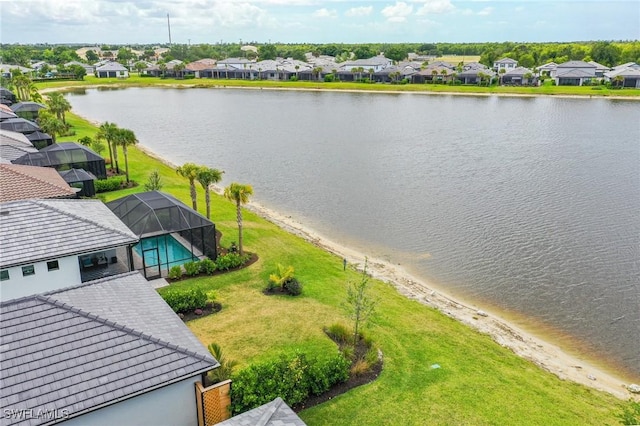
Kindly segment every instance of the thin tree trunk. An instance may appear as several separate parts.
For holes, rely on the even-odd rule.
[[[112,145],[113,153],[113,160],[115,163],[116,169],[116,173],[119,174],[119,168],[117,152],[117,146],[115,141],[113,141],[113,147]]]
[[[192,204],[193,210],[197,211],[197,197],[195,184],[194,180],[190,180],[190,193],[192,200]]]
[[[207,219],[210,219],[210,190],[209,186],[207,186],[205,194],[206,210],[206,215]]]
[[[243,248],[242,227],[242,216],[240,200],[237,200],[237,220],[239,232],[239,250],[240,256],[243,256],[244,252],[243,253]]]
[[[128,153],[127,150],[126,145],[123,145],[123,152],[125,163],[126,182],[128,187],[130,182],[129,177],[128,157]]]
[[[110,167],[113,171],[114,164],[112,150],[111,144],[108,140],[107,143],[107,144],[109,152],[110,163]],[[54,139],[54,144],[55,142],[55,137]]]

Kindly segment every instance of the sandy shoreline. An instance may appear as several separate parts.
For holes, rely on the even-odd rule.
[[[489,335],[499,344],[564,380],[569,380],[613,395],[624,400],[631,398],[640,401],[640,395],[631,393],[627,388],[630,383],[585,360],[569,354],[556,345],[548,342],[528,332],[490,311],[480,311],[470,303],[464,303],[439,290],[435,290],[430,284],[410,274],[403,268],[384,260],[369,257],[368,270],[373,277],[392,285],[404,296],[434,308],[451,317],[485,334]],[[351,264],[362,265],[366,255],[331,241],[303,224],[254,202],[250,202],[246,208],[283,229],[300,237],[320,248],[344,258]],[[179,166],[143,145],[136,145],[141,151],[173,168]],[[43,93],[71,88],[71,87],[42,90]],[[215,186],[211,188],[218,194],[222,194],[222,188]],[[460,93],[425,93],[429,94],[443,94],[468,95]],[[83,117],[96,125],[100,125],[93,120]],[[299,90],[277,88],[273,90]],[[477,94],[483,96],[488,94]]]
[[[372,276],[393,286],[404,296],[434,308],[451,317],[485,334],[489,335],[499,344],[564,380],[569,380],[602,391],[607,392],[623,400],[634,398],[640,401],[640,396],[634,395],[626,389],[631,384],[583,359],[570,355],[559,347],[541,339],[489,311],[482,311],[468,303],[464,303],[439,290],[435,290],[430,284],[410,274],[403,268],[384,260],[369,257],[368,270]],[[283,229],[302,238],[320,248],[345,259],[352,265],[360,265],[364,263],[365,255],[353,249],[336,243],[289,217],[267,208],[255,202],[250,202],[246,208]],[[158,155],[147,147],[138,146],[143,152],[175,169],[178,165]],[[222,194],[223,188],[214,185],[212,189],[218,194]]]

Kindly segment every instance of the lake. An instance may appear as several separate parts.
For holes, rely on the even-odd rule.
[[[75,112],[98,122],[111,121],[135,131],[141,143],[174,163],[194,162],[225,170],[223,185],[235,181],[254,185],[255,201],[295,219],[342,245],[403,265],[409,272],[452,294],[502,313],[523,327],[542,333],[571,352],[596,357],[612,369],[633,378],[640,378],[640,103],[634,101],[578,98],[470,96],[219,89],[131,88],[118,90],[87,89],[67,94]]]

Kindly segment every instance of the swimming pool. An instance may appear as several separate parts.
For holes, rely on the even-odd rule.
[[[136,245],[133,248],[138,255],[144,258],[144,264],[147,268],[152,267],[159,267],[167,270],[174,266],[179,266],[188,262],[198,260],[190,251],[169,234],[155,237],[146,238]]]

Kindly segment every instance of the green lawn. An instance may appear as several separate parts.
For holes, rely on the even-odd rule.
[[[355,389],[328,402],[304,411],[299,415],[310,425],[506,425],[615,425],[623,403],[611,395],[559,379],[497,344],[489,337],[473,330],[433,309],[403,297],[390,285],[373,280],[373,291],[380,300],[375,319],[366,331],[384,351],[384,371],[375,382]],[[297,349],[315,354],[337,350],[321,329],[336,322],[349,323],[345,303],[347,283],[358,279],[358,273],[352,270],[342,271],[342,260],[287,232],[250,212],[244,211],[245,249],[259,254],[259,261],[245,269],[213,277],[188,279],[171,285],[186,288],[201,288],[214,295],[223,306],[222,312],[187,323],[204,345],[214,342],[220,344],[228,357],[239,362],[239,367]],[[143,184],[151,170],[159,169],[165,190],[190,205],[188,183],[171,168],[132,147],[130,154],[131,179]],[[304,284],[303,295],[295,298],[284,296],[265,296],[261,292],[277,263],[294,266],[297,278]],[[237,239],[235,205],[212,193],[212,218],[223,235],[222,243],[225,247]],[[86,121],[70,114],[69,119],[79,136],[92,135],[97,130]],[[139,187],[104,195],[106,201],[143,189]],[[204,212],[204,193],[198,187],[198,204],[200,212]],[[442,368],[432,369],[432,364],[439,364]]]
[[[41,89],[74,86],[107,85],[126,87],[131,86],[139,87],[154,86],[217,87],[268,88],[281,88],[315,90],[321,89],[334,90],[363,90],[377,92],[387,91],[402,92],[431,93],[492,94],[547,95],[582,96],[609,96],[640,97],[640,89],[608,89],[604,87],[592,87],[556,86],[546,85],[538,87],[496,86],[487,87],[473,86],[452,86],[441,84],[411,84],[401,85],[342,82],[325,83],[326,82],[249,80],[215,79],[192,79],[186,80],[164,79],[134,75],[126,79],[86,77],[81,81],[38,82],[36,86]]]

